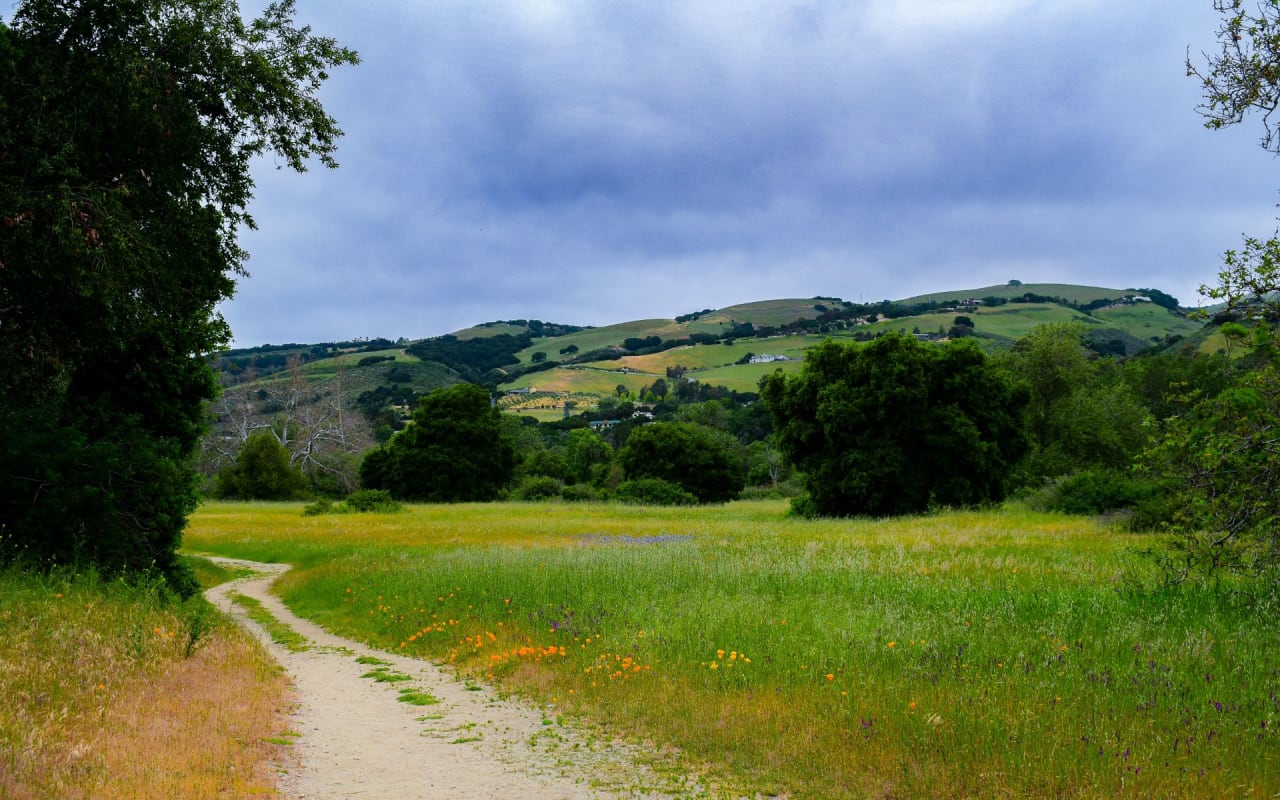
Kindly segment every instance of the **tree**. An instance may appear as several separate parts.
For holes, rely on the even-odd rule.
[[[0,31],[0,276],[0,527],[25,557],[41,562],[89,561],[111,571],[158,569],[185,592],[196,588],[174,558],[185,520],[195,503],[193,460],[204,420],[203,405],[217,390],[206,356],[223,346],[229,333],[215,306],[230,296],[247,254],[237,244],[237,230],[254,222],[246,210],[252,191],[251,162],[267,152],[300,172],[312,157],[329,167],[340,130],[315,97],[331,66],[357,62],[356,54],[294,25],[292,0],[271,4],[258,19],[246,23],[232,0],[25,0]]]
[[[512,481],[515,468],[514,449],[504,432],[500,412],[492,405],[488,391],[478,385],[462,383],[428,393],[414,414],[413,424],[391,439],[387,445],[367,456],[361,470],[362,483],[367,488],[389,490],[396,499],[431,502],[482,502],[492,500]]]
[[[1157,476],[1181,486],[1173,560],[1175,577],[1222,570],[1268,576],[1272,591],[1280,582],[1280,427],[1280,339],[1273,323],[1280,318],[1280,240],[1274,235],[1265,241],[1247,236],[1242,251],[1227,251],[1217,287],[1201,287],[1201,293],[1226,302],[1228,312],[1240,312],[1257,323],[1251,360],[1254,367],[1216,395],[1202,397],[1185,412],[1165,420],[1161,438],[1145,453],[1141,463]],[[1243,121],[1251,112],[1261,113],[1263,148],[1280,154],[1280,137],[1272,116],[1280,106],[1280,3],[1273,1],[1246,8],[1243,0],[1215,0],[1214,7],[1223,17],[1218,29],[1219,52],[1207,56],[1204,70],[1187,60],[1188,73],[1200,79],[1205,95],[1200,109],[1209,128],[1217,129]]]
[[[1179,534],[1173,541],[1174,557],[1167,562],[1177,579],[1193,573],[1209,574],[1219,571],[1269,576],[1273,582],[1280,581],[1280,417],[1280,373],[1271,365],[1243,377],[1235,386],[1196,404],[1189,413],[1167,420],[1162,437],[1144,455],[1140,464],[1152,475],[1180,491],[1174,520]]]
[[[336,494],[348,494],[359,487],[355,457],[373,444],[373,435],[366,420],[348,409],[345,390],[347,380],[346,371],[340,362],[335,365],[333,378],[320,382],[308,380],[297,359],[290,359],[283,379],[253,386],[243,385],[224,387],[212,405],[211,424],[203,440],[203,469],[211,475],[235,460],[240,449],[256,431],[267,432],[286,448],[291,463],[301,469],[315,489]]]
[[[273,500],[291,499],[298,495],[305,485],[306,479],[299,468],[291,463],[289,451],[269,432],[261,431],[252,435],[239,450],[233,463],[225,467],[219,472],[217,480],[217,492],[220,497],[240,499]]]
[[[1215,54],[1204,54],[1205,66],[1199,66],[1188,56],[1186,65],[1188,74],[1199,79],[1204,93],[1204,101],[1199,108],[1207,128],[1218,129],[1241,122],[1252,112],[1261,113],[1264,132],[1261,143],[1265,149],[1280,155],[1280,137],[1272,116],[1280,106],[1280,3],[1260,2],[1248,9],[1242,0],[1214,0],[1214,9],[1222,16],[1217,30],[1218,50]]]
[[[567,432],[565,443],[565,457],[569,471],[569,477],[574,481],[595,483],[606,474],[613,457],[613,448],[594,431],[588,428],[581,428]]]
[[[944,345],[926,344],[901,334],[888,334],[865,346],[839,344],[829,340],[811,350],[800,373],[790,377],[775,372],[762,385],[762,396],[772,412],[780,450],[803,475],[809,497],[794,506],[801,513],[824,516],[885,515],[921,512],[933,505],[969,506],[1004,498],[1012,468],[1027,448],[1022,418],[1027,394],[993,366],[972,340],[957,340]]]
[[[1093,466],[1125,470],[1145,444],[1148,432],[1144,426],[1149,414],[1135,391],[1111,361],[1091,361],[1086,345],[1087,331],[1080,323],[1046,323],[1016,341],[1012,349],[1000,357],[999,362],[1030,390],[1027,416],[1031,450],[1021,468],[1026,480],[1037,482]]]
[[[618,460],[624,469],[628,480],[655,478],[674,484],[693,495],[702,503],[720,503],[736,498],[745,483],[745,468],[740,446],[731,435],[692,423],[672,422],[660,422],[645,425],[633,431],[618,454]]]

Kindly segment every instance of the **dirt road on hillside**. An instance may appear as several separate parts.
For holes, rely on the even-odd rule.
[[[254,632],[291,677],[298,700],[290,723],[297,761],[282,773],[279,786],[284,797],[300,800],[355,798],[385,800],[448,800],[526,798],[545,800],[706,797],[706,791],[677,771],[637,764],[640,749],[599,740],[558,722],[554,711],[498,698],[486,688],[466,685],[429,662],[385,653],[334,635],[292,614],[269,590],[270,583],[289,566],[215,558],[226,565],[253,569],[257,574],[208,590],[208,599]],[[307,650],[296,652],[277,644],[229,598],[234,592],[257,599],[279,621],[307,639]],[[418,706],[399,701],[406,688],[438,698],[438,703]],[[367,675],[379,670],[398,679],[380,682]]]

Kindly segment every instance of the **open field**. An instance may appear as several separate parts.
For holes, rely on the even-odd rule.
[[[1149,563],[1132,552],[1155,540],[1107,530],[1090,520],[1007,510],[900,519],[808,522],[787,518],[782,503],[758,502],[689,510],[570,504],[417,506],[402,514],[301,517],[301,504],[207,504],[194,517],[186,540],[189,550],[297,564],[279,586],[292,609],[342,634],[390,650],[453,665],[467,677],[484,679],[644,740],[677,746],[715,771],[791,797],[1174,797],[1271,796],[1280,790],[1280,652],[1276,619],[1204,587],[1156,588]]]

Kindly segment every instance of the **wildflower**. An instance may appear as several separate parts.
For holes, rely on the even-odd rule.
[[[714,661],[710,663],[710,669],[713,670],[717,670],[718,668],[718,663]]]
[[[910,702],[908,708],[912,709],[916,708],[917,704],[913,701],[911,702]]]
[[[826,677],[828,681],[833,681],[835,676],[833,673],[828,673],[827,672]]]
[[[887,643],[887,647],[892,649],[896,646],[896,642],[895,641],[891,641]]]

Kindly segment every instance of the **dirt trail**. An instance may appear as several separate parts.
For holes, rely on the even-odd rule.
[[[256,574],[208,590],[208,599],[253,631],[292,678],[298,702],[291,723],[298,763],[280,777],[283,796],[296,799],[369,798],[402,800],[538,798],[542,800],[584,800],[596,798],[668,798],[706,795],[695,782],[662,768],[662,775],[636,761],[639,750],[615,742],[599,742],[554,720],[554,712],[495,697],[489,690],[467,685],[428,662],[381,652],[331,633],[292,614],[269,590],[271,582],[290,567],[218,558],[220,563],[254,570]],[[277,644],[228,597],[234,592],[259,600],[275,618],[308,639],[308,649],[297,653]],[[414,688],[440,699],[438,704],[417,706],[399,701],[401,689]],[[380,668],[410,676],[407,680],[380,683],[363,675]],[[357,662],[361,656],[381,659],[385,667]]]

